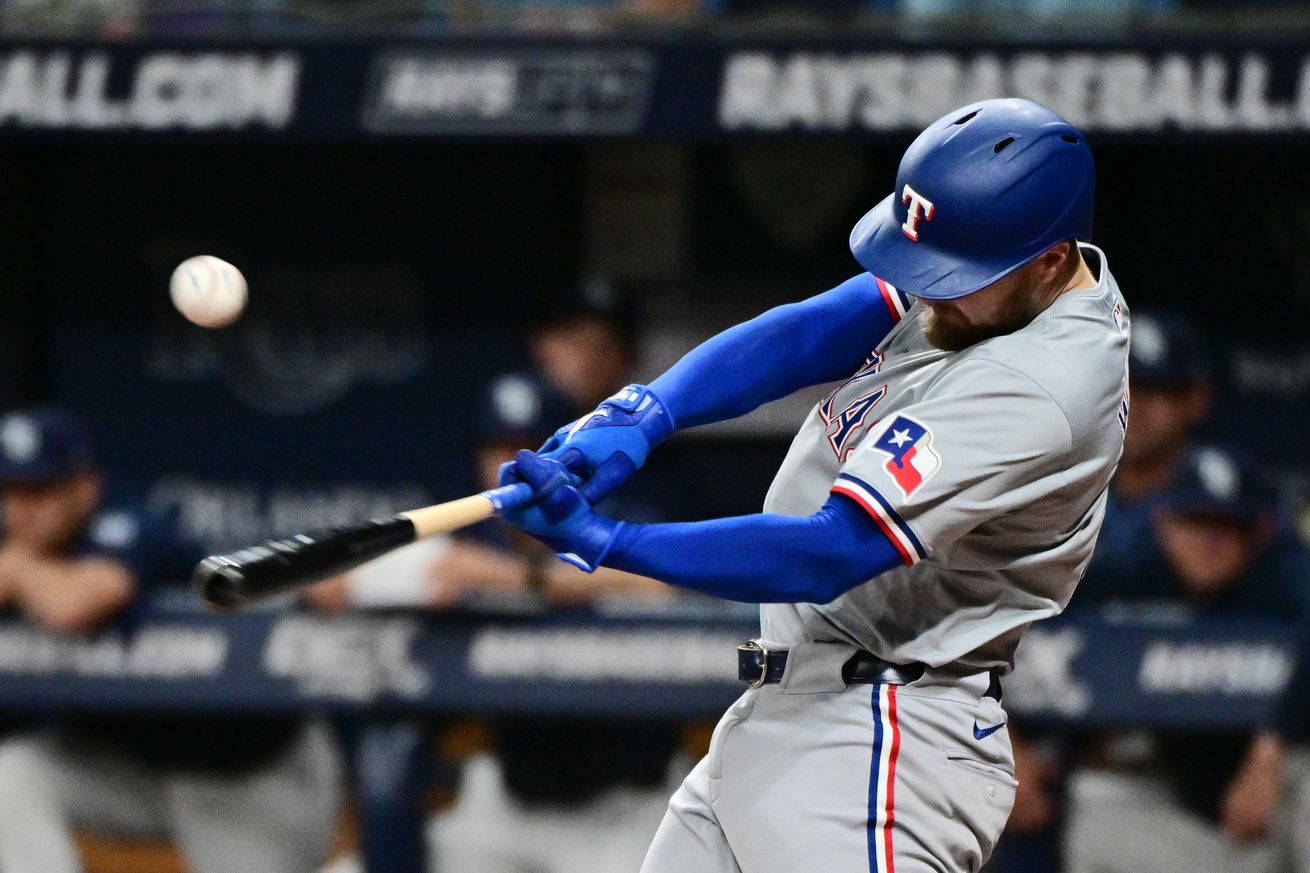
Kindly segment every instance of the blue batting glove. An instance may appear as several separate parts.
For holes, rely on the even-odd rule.
[[[607,554],[622,523],[595,513],[579,489],[568,483],[570,478],[567,469],[558,461],[543,457],[531,451],[524,450],[517,453],[515,461],[501,466],[500,485],[523,481],[532,486],[538,501],[525,507],[503,512],[501,517],[533,536],[555,551],[560,558],[588,572],[593,572]]]
[[[600,404],[596,410],[557,431],[538,451],[542,457],[560,462],[570,471],[582,479],[580,493],[593,506],[630,478],[644,463],[651,449],[675,431],[675,425],[671,415],[660,399],[645,386],[633,384],[626,387]]]

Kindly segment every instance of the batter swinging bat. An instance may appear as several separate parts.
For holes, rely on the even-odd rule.
[[[448,532],[484,520],[503,511],[524,506],[532,500],[533,490],[525,483],[515,483],[459,499],[353,525],[310,532],[221,555],[210,556],[196,566],[192,582],[200,597],[214,609],[227,610],[340,573],[416,540]]]

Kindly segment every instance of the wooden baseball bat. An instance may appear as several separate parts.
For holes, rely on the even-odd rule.
[[[203,601],[216,610],[230,610],[262,598],[313,583],[342,572],[416,540],[448,532],[484,520],[507,509],[522,507],[533,499],[533,489],[525,483],[515,483],[459,499],[356,524],[299,534],[226,554],[210,556],[199,563],[193,574],[193,586]]]

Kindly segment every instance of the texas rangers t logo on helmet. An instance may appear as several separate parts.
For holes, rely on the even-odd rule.
[[[935,209],[935,204],[916,191],[908,183],[903,187],[902,202],[908,205],[907,217],[902,226],[902,231],[911,241],[919,242],[919,234],[918,227],[920,220],[928,221],[932,219]]]
[[[924,425],[906,415],[897,415],[870,446],[874,449],[891,457],[883,466],[904,496],[908,497],[936,472],[941,464],[941,458],[932,448],[932,432]]]

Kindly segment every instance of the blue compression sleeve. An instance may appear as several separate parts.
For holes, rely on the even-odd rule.
[[[847,498],[834,494],[817,514],[807,517],[761,514],[688,523],[622,524],[603,564],[726,599],[752,603],[773,602],[825,603],[873,577],[903,564],[898,551],[860,506]]]
[[[648,385],[651,391],[659,398],[679,429],[734,418],[799,389],[846,377],[858,368],[896,322],[872,274],[863,273],[829,291],[806,300],[777,307],[749,321],[722,332],[691,351],[667,371]]]

